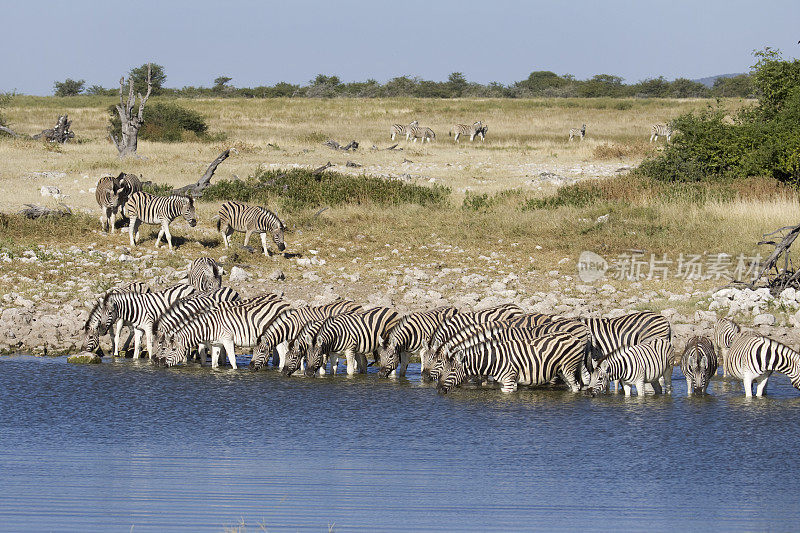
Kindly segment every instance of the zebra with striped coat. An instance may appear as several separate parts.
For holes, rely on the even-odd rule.
[[[501,384],[501,390],[507,393],[516,391],[518,385],[534,386],[547,384],[560,375],[574,393],[581,390],[574,377],[583,363],[586,341],[565,333],[555,333],[550,335],[528,339],[513,339],[500,342],[486,342],[455,352],[447,360],[447,364],[437,386],[438,393],[446,393],[469,377],[478,376],[493,376],[496,381]]]
[[[429,380],[430,372],[434,365],[440,348],[448,339],[466,326],[471,324],[505,320],[524,315],[523,310],[514,304],[503,304],[478,311],[456,314],[440,323],[431,336],[427,345],[422,347],[419,354],[421,362],[421,373],[422,379]]]
[[[740,334],[735,337],[728,353],[728,370],[731,376],[743,381],[745,395],[750,398],[753,394],[752,383],[756,383],[756,397],[761,397],[765,392],[768,380],[772,373],[777,371],[786,375],[796,389],[800,390],[800,353],[779,342],[764,336],[748,334]]]
[[[317,334],[324,324],[328,321],[333,320],[334,316],[322,319],[309,321],[303,326],[294,340],[289,342],[286,360],[282,371],[284,375],[289,376],[293,374],[298,370],[305,371],[304,365],[308,354],[309,349],[312,345]],[[327,362],[326,354],[323,354],[323,359],[319,367],[319,374],[324,376]]]
[[[714,343],[719,353],[719,360],[721,361],[723,370],[723,378],[728,375],[727,365],[728,353],[735,336],[741,332],[740,326],[730,319],[724,318],[720,318],[716,324],[714,330]]]
[[[268,256],[267,233],[271,234],[273,241],[281,252],[285,250],[284,234],[285,226],[275,213],[261,206],[251,206],[240,202],[228,201],[221,206],[217,221],[217,230],[222,234],[225,247],[229,247],[230,236],[236,231],[245,233],[244,245],[247,246],[251,235],[255,232],[260,234],[264,256]]]
[[[104,355],[99,343],[100,335],[99,331],[101,326],[101,308],[103,304],[105,296],[114,293],[134,293],[139,294],[152,292],[150,287],[141,282],[133,282],[126,285],[110,289],[101,296],[91,310],[83,327],[83,333],[82,350],[90,352],[99,351],[100,355]],[[120,330],[123,324],[119,324]],[[126,343],[130,342],[130,336]]]
[[[683,353],[680,364],[682,372],[686,378],[687,388],[687,395],[691,396],[695,391],[699,394],[705,394],[709,383],[713,375],[715,375],[717,370],[717,357],[711,340],[706,337],[695,336],[689,340]]]
[[[186,220],[191,227],[196,226],[197,222],[194,199],[190,197],[175,195],[165,197],[153,195],[142,191],[132,193],[124,206],[124,214],[130,219],[129,230],[131,247],[135,247],[139,237],[139,227],[141,223],[152,224],[160,224],[161,226],[155,245],[157,249],[163,235],[172,251],[173,247],[169,226],[172,221],[181,216]]]
[[[665,124],[655,124],[651,126],[651,134],[650,141],[651,143],[655,141],[657,142],[659,136],[666,137],[668,143],[670,142],[673,131],[672,126]]]
[[[408,141],[410,127],[417,126],[419,121],[414,120],[409,125],[395,124],[393,125],[390,131],[391,136],[391,140],[394,141],[397,136],[405,136]]]
[[[283,369],[286,363],[286,355],[288,351],[289,342],[295,339],[305,324],[311,321],[320,320],[341,314],[356,312],[363,310],[361,306],[349,300],[339,300],[325,305],[292,309],[279,316],[264,332],[259,339],[250,362],[250,370],[258,370],[266,366],[270,355],[276,350],[279,358],[277,366],[279,370]]]
[[[336,373],[339,354],[343,354],[346,360],[348,375],[353,375],[357,370],[361,373],[367,373],[366,354],[377,354],[378,349],[388,337],[391,330],[399,320],[397,312],[389,308],[377,307],[362,312],[339,315],[325,322],[321,327],[307,353],[307,364],[305,372],[308,377],[313,376],[322,365],[322,355],[330,357],[332,373]]]
[[[435,133],[431,128],[427,127],[423,127],[418,125],[408,127],[408,136],[414,144],[418,138],[422,140],[420,141],[424,144],[426,140],[430,143],[435,139]]]
[[[194,260],[189,268],[188,277],[189,284],[193,285],[197,291],[213,291],[221,288],[223,270],[214,259],[207,257],[201,257]]]
[[[96,200],[101,209],[101,214],[100,219],[102,231],[112,233],[115,231],[116,216],[120,205],[124,203],[122,196],[124,192],[116,179],[110,176],[102,176],[98,182],[95,190]]]
[[[212,357],[212,368],[218,367],[220,352],[224,349],[231,367],[236,369],[235,346],[254,346],[265,329],[281,314],[289,309],[290,305],[286,302],[269,295],[265,297],[258,297],[219,307],[198,315],[192,320],[184,324],[171,336],[170,344],[163,362],[168,366],[173,366],[187,360],[187,355],[192,347],[202,344],[210,344]]]
[[[674,351],[670,341],[662,338],[655,338],[646,342],[630,346],[623,347],[612,353],[598,364],[592,373],[588,387],[593,395],[608,389],[610,379],[622,382],[625,396],[631,396],[631,386],[636,386],[637,396],[643,396],[645,392],[645,384],[650,383],[657,394],[662,392],[661,380],[665,383],[667,391],[671,390],[671,376],[673,368]]]
[[[483,131],[483,125],[481,121],[475,121],[472,125],[458,124],[454,125],[453,130],[448,134],[454,136],[454,140],[457,144],[459,141],[459,137],[463,135],[465,136],[469,136],[471,142],[473,142],[475,136]]]
[[[121,329],[124,324],[134,329],[134,359],[139,358],[142,336],[146,336],[148,355],[152,360],[154,353],[154,332],[153,325],[159,316],[177,300],[188,296],[195,291],[191,285],[179,284],[157,292],[143,293],[115,293],[105,296],[100,308],[100,324],[99,333],[103,335],[109,331],[112,324],[116,324],[115,330],[113,352],[114,356],[118,354]]]
[[[457,311],[454,307],[446,306],[423,312],[411,313],[401,318],[396,327],[392,331],[385,345],[378,350],[379,364],[380,364],[379,377],[385,378],[391,376],[400,375],[404,377],[411,355],[419,354],[428,341],[433,332],[441,322],[455,315]]]
[[[572,141],[574,137],[579,137],[582,142],[585,136],[586,126],[584,123],[581,128],[571,128],[569,131],[569,141]]]

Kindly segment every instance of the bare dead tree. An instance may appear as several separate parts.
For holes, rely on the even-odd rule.
[[[53,128],[43,130],[38,134],[32,136],[33,139],[43,139],[49,142],[53,142],[63,144],[68,140],[74,138],[74,132],[70,131],[71,123],[66,113],[65,115],[60,116],[56,124]]]
[[[789,230],[778,242],[774,240],[766,240],[758,242],[758,246],[769,244],[775,247],[771,254],[764,260],[760,270],[751,283],[735,280],[732,285],[744,286],[751,289],[756,289],[759,285],[769,288],[772,293],[777,294],[790,287],[800,290],[800,270],[795,270],[789,256],[789,249],[800,234],[800,224],[795,226],[786,226],[764,235],[764,238]],[[782,266],[778,266],[782,256]],[[763,283],[758,283],[763,279]]]
[[[229,157],[232,150],[237,153],[235,149],[229,148],[220,154],[209,166],[204,174],[196,183],[187,185],[178,189],[173,190],[172,194],[183,195],[197,197],[202,196],[203,191],[209,186],[212,177],[219,164]]]
[[[151,65],[148,63],[147,86],[147,91],[144,97],[139,92],[137,96],[140,102],[138,109],[138,114],[134,114],[134,109],[136,101],[134,94],[134,86],[132,77],[129,74],[128,81],[128,95],[127,100],[123,100],[123,92],[125,79],[124,76],[120,78],[120,85],[119,92],[120,102],[115,106],[121,122],[121,139],[117,139],[113,133],[109,132],[109,136],[116,147],[121,158],[131,155],[136,155],[138,140],[138,132],[144,122],[144,117],[143,115],[145,104],[150,95],[152,90],[151,77]]]
[[[340,145],[339,143],[333,140],[328,140],[323,144],[334,150],[348,151],[352,150],[354,151],[358,148],[359,144],[357,141],[353,140],[347,145],[345,146]]]

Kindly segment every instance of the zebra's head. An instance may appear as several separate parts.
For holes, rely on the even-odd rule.
[[[429,379],[435,381],[439,380],[444,373],[449,367],[451,364],[449,361],[449,357],[438,357],[433,363],[433,365],[429,373]]]
[[[175,366],[179,364],[184,363],[188,360],[188,346],[184,344],[181,340],[174,336],[170,341],[162,362],[168,367]]]
[[[278,226],[272,230],[272,238],[277,247],[280,252],[284,252],[285,248],[284,236],[285,226],[282,221]]]
[[[306,365],[305,374],[309,377],[313,377],[322,365],[322,359],[323,347],[321,339],[316,339],[313,343],[308,346],[306,357]]]
[[[702,394],[705,390],[708,384],[710,378],[709,371],[710,362],[706,354],[699,355],[693,352],[687,357],[687,370],[689,374],[693,376],[694,389],[695,393]],[[687,380],[691,378],[687,375]]]
[[[419,124],[419,123],[416,119],[409,124],[409,127],[416,126],[420,125]]]
[[[186,201],[183,206],[181,213],[183,217],[191,227],[195,227],[197,224],[195,205],[194,198],[190,196],[186,196]]]
[[[430,381],[430,373],[433,366],[433,357],[434,353],[429,344],[422,345],[422,347],[419,354],[421,366],[421,375],[423,380]]]
[[[608,362],[604,360],[598,364],[598,365],[592,373],[587,387],[593,396],[608,390],[610,382],[610,375],[608,366]]]
[[[115,298],[110,297],[108,294],[103,300],[99,307],[98,328],[98,334],[101,336],[107,334],[111,328],[112,324],[116,321],[118,315],[118,311]]]
[[[284,366],[282,372],[285,376],[290,376],[300,368],[303,357],[301,349],[300,342],[295,342],[290,344],[289,349],[286,355]]]
[[[457,353],[443,361],[442,371],[437,388],[437,392],[441,394],[445,394],[464,381],[466,374],[460,353]]]
[[[385,378],[398,367],[400,358],[397,346],[390,342],[378,349],[378,360],[380,365],[380,369],[378,374],[380,378]]]
[[[249,365],[251,370],[257,371],[267,366],[269,356],[272,352],[273,348],[266,335],[262,335],[255,348]]]

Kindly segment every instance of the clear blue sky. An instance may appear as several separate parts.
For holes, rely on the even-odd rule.
[[[583,79],[599,73],[616,74],[631,82],[655,76],[697,78],[717,74],[747,71],[752,62],[751,50],[768,46],[780,48],[786,57],[800,56],[800,1],[680,0],[644,1],[602,0],[541,1],[403,0],[266,1],[222,0],[168,1],[0,0],[0,29],[4,42],[0,58],[0,90],[42,95],[53,93],[53,82],[69,77],[108,87],[116,87],[120,76],[132,67],[150,61],[165,65],[168,86],[211,85],[215,76],[228,75],[235,86],[271,85],[279,81],[304,83],[319,73],[334,74],[347,82],[374,78],[381,81],[403,74],[443,81],[451,71],[462,71],[470,81],[508,83],[526,78],[532,70],[549,70]]]

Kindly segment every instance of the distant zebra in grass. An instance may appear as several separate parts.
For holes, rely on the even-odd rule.
[[[357,370],[361,373],[367,373],[366,354],[374,354],[377,360],[377,351],[383,344],[399,320],[397,312],[389,308],[377,307],[363,312],[338,315],[325,322],[321,327],[307,353],[307,364],[305,372],[307,376],[313,376],[322,364],[322,355],[328,355],[331,362],[332,373],[336,373],[339,353],[344,355],[347,363],[347,374],[352,376]]]
[[[716,324],[714,330],[714,343],[719,353],[719,360],[721,361],[723,370],[723,377],[728,376],[727,362],[729,350],[735,336],[741,332],[740,326],[730,319],[724,318],[720,318]]]
[[[258,370],[266,366],[273,350],[276,350],[279,358],[277,366],[279,370],[283,369],[286,363],[286,357],[289,347],[289,342],[294,340],[300,332],[305,324],[311,321],[320,320],[341,314],[356,312],[363,310],[361,306],[349,300],[340,300],[320,306],[312,306],[289,310],[276,319],[261,335],[255,348],[250,363],[250,369]]]
[[[411,354],[419,354],[438,325],[443,321],[457,313],[454,307],[447,306],[433,309],[428,311],[409,314],[401,318],[397,325],[392,331],[384,346],[379,349],[379,361],[380,367],[379,376],[384,378],[397,373],[404,377]]]
[[[162,224],[155,245],[156,249],[163,235],[172,251],[173,248],[169,225],[173,220],[181,216],[186,220],[191,227],[196,226],[197,222],[194,200],[192,197],[173,195],[165,197],[157,196],[141,191],[132,194],[124,206],[124,213],[130,220],[129,226],[130,244],[134,248],[139,238],[139,227],[142,222],[149,224]]]
[[[550,335],[529,339],[512,339],[499,342],[485,342],[453,353],[446,361],[446,366],[437,386],[438,393],[446,393],[469,377],[493,376],[500,385],[503,392],[514,392],[519,384],[531,386],[544,385],[561,376],[573,392],[581,390],[575,379],[583,360],[586,347],[586,341],[565,333],[555,333]]]
[[[260,234],[264,256],[269,256],[267,245],[267,233],[271,234],[273,241],[281,252],[285,250],[284,234],[285,226],[275,213],[261,206],[251,206],[240,202],[228,201],[221,206],[217,223],[217,230],[222,234],[225,247],[229,247],[230,236],[236,231],[245,233],[244,245],[247,246],[251,235],[256,231]]]
[[[395,140],[396,136],[405,136],[407,141],[409,137],[409,131],[411,127],[418,125],[418,121],[414,120],[408,125],[398,124],[394,124],[391,129],[391,140]]]
[[[199,291],[208,291],[220,289],[222,281],[222,269],[214,259],[207,257],[201,257],[194,260],[189,268],[188,279],[189,283]]]
[[[687,388],[687,393],[690,397],[694,392],[701,394],[705,394],[711,377],[716,374],[717,368],[717,357],[711,340],[706,337],[695,336],[689,340],[682,356],[680,364],[682,372],[686,378]]]
[[[87,351],[92,352],[99,351],[101,356],[104,355],[99,344],[101,320],[101,308],[106,295],[116,293],[134,293],[139,294],[152,292],[150,287],[141,282],[133,282],[126,285],[110,289],[99,298],[97,302],[91,310],[82,330],[83,332],[82,351]]]
[[[96,200],[101,209],[101,214],[100,219],[102,231],[112,233],[115,231],[116,216],[120,205],[124,203],[122,196],[124,192],[116,178],[109,176],[102,176],[98,182],[95,190]]]
[[[460,135],[468,135],[471,143],[473,141],[475,136],[483,131],[483,125],[481,121],[475,121],[472,125],[458,124],[454,125],[452,132],[448,132],[449,134],[454,136],[454,141],[458,144]]]
[[[643,396],[645,392],[645,383],[651,384],[657,394],[662,392],[661,382],[664,381],[666,392],[671,391],[671,377],[673,366],[674,352],[670,340],[662,338],[655,338],[646,342],[620,348],[609,355],[599,363],[592,373],[588,388],[595,394],[608,389],[610,380],[616,380],[621,382],[626,396],[631,396],[631,385],[636,386],[637,396]]]
[[[656,124],[651,126],[651,132],[650,143],[657,141],[659,136],[663,136],[667,138],[667,142],[670,142],[673,131],[672,127],[666,124]]]
[[[409,127],[408,132],[408,136],[414,143],[419,138],[424,145],[426,139],[429,143],[435,140],[435,134],[432,128],[415,125]]]
[[[752,383],[756,383],[756,396],[761,397],[765,392],[768,379],[775,371],[785,374],[796,389],[800,389],[800,353],[777,341],[763,336],[738,334],[735,338],[728,353],[729,360],[727,364],[730,375],[743,381],[744,391],[747,398],[752,396]]]
[[[574,137],[579,137],[581,141],[585,138],[586,126],[584,123],[581,128],[571,128],[569,131],[569,141],[572,141]]]

